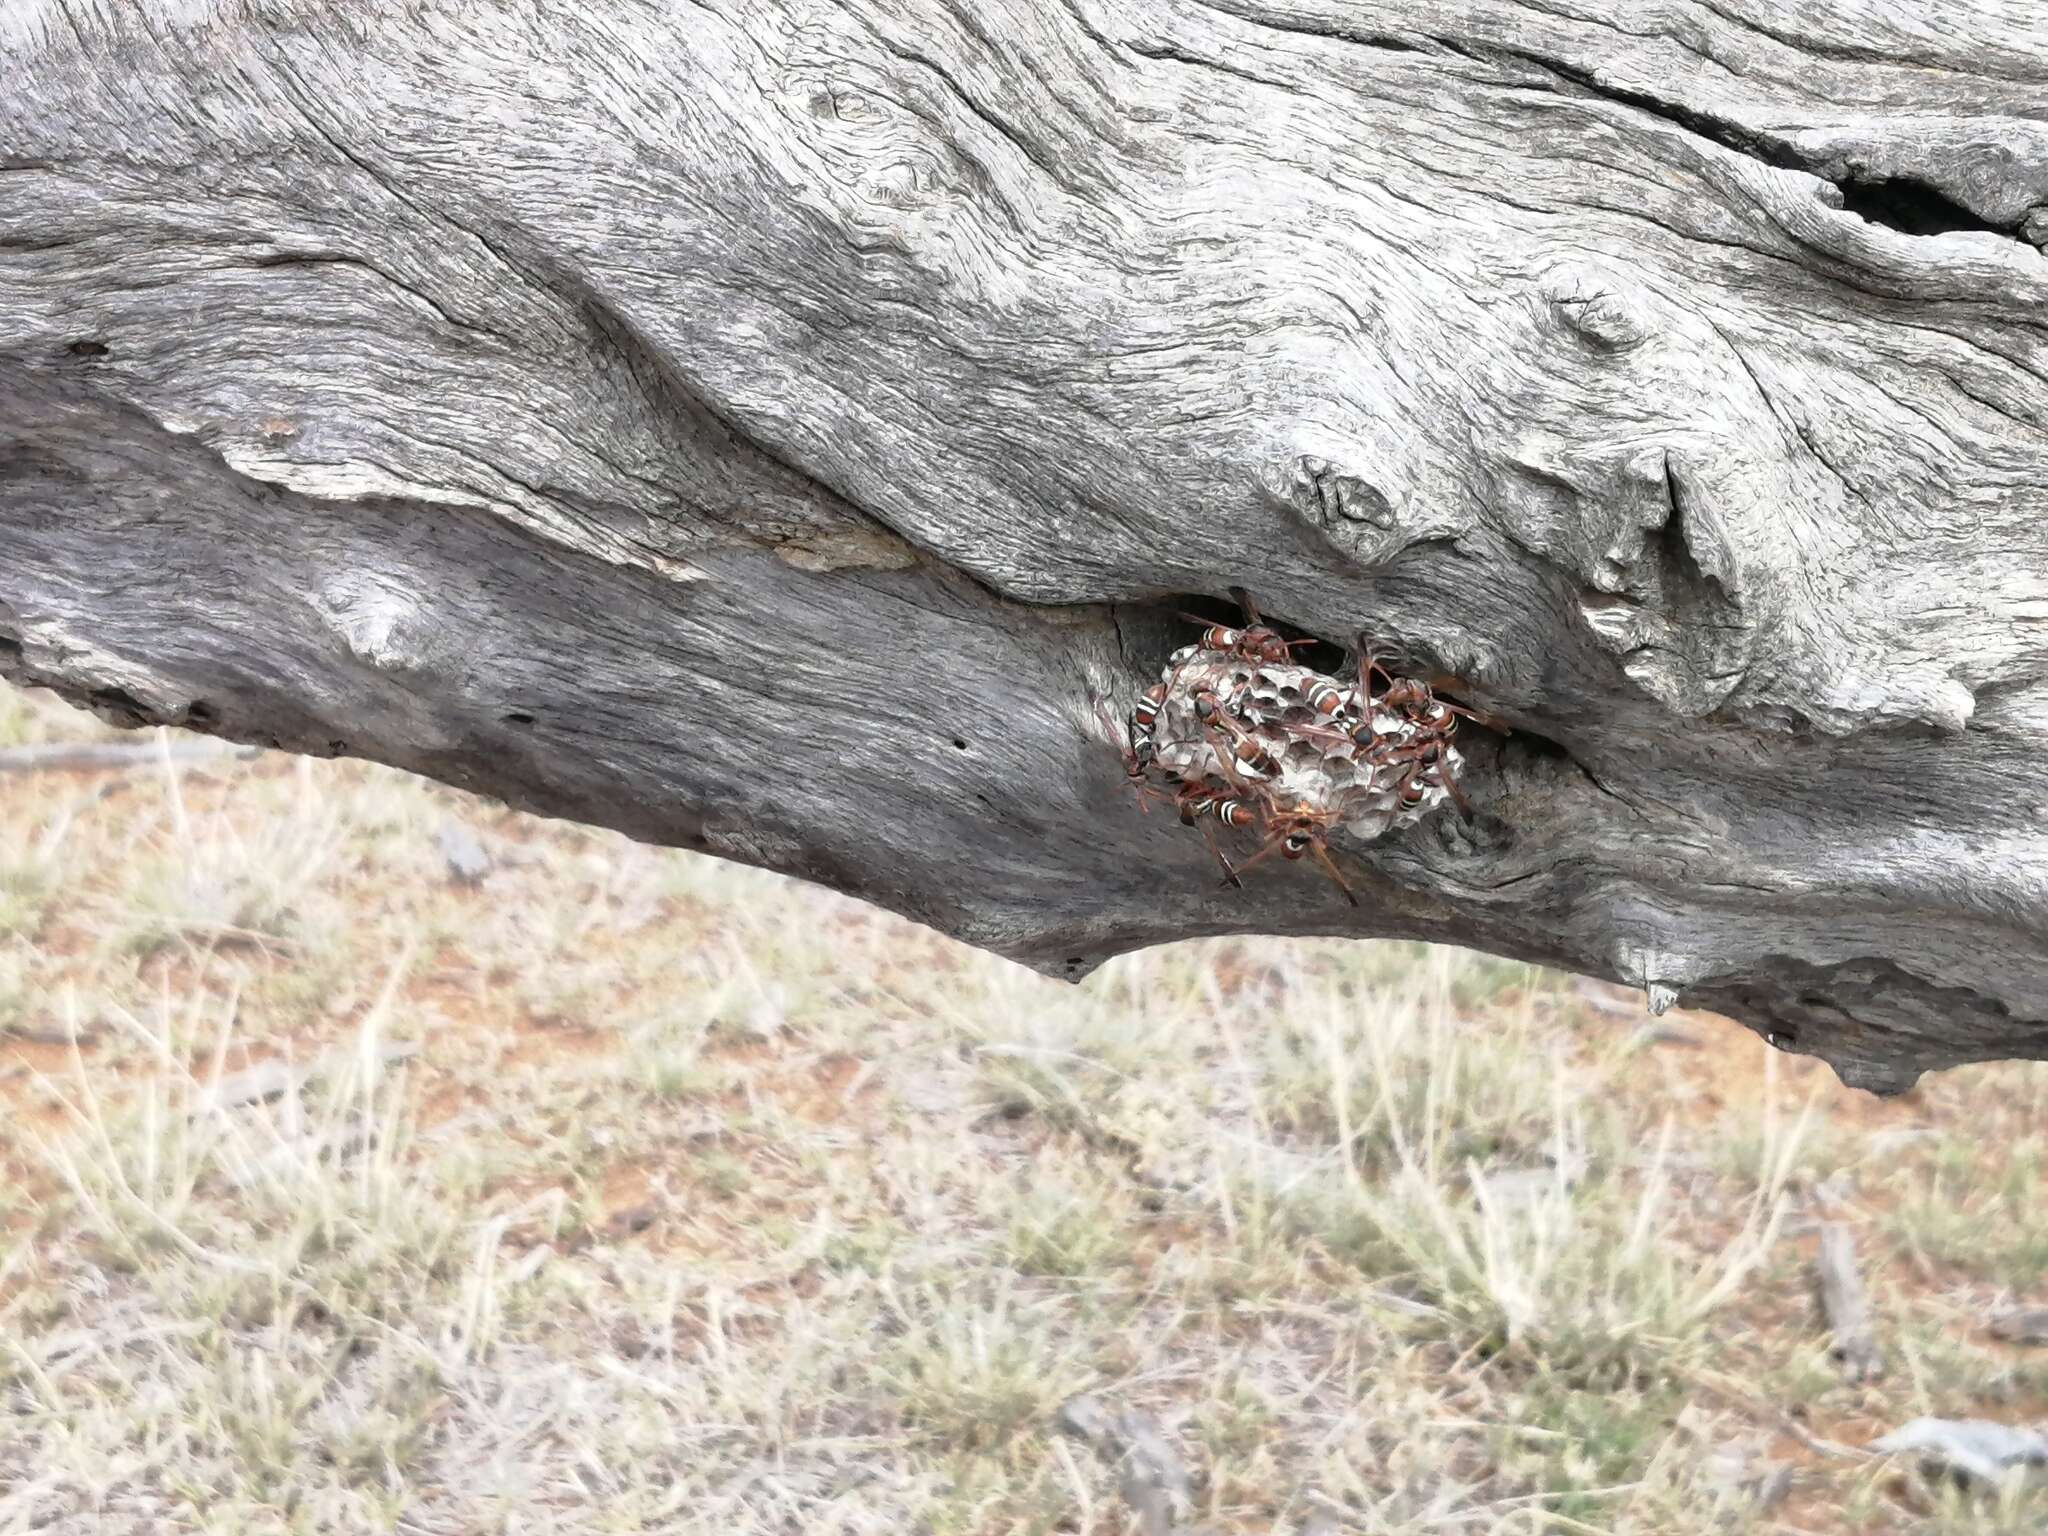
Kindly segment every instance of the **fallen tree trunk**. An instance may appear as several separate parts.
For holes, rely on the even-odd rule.
[[[0,669],[132,723],[167,722],[299,751],[370,756],[537,809],[808,876],[1066,977],[1134,945],[1223,930],[1406,935],[1532,958],[1723,1010],[1881,1092],[1935,1065],[2048,1051],[2048,212],[2048,37],[1991,0],[1802,7],[1720,0],[1584,19],[1498,0],[1077,0],[1009,7],[992,0],[730,0],[599,11],[295,0],[98,13],[43,0],[0,20]],[[1312,871],[1266,867],[1224,891],[1198,836],[1131,808],[1097,700],[1121,712],[1188,631],[1172,613],[1240,584],[1304,635],[1387,635],[1515,732],[1462,734],[1475,823],[1447,816],[1342,853],[1366,902],[1356,914]]]

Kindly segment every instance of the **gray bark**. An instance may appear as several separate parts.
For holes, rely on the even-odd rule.
[[[2037,6],[2017,0],[1675,0],[1658,7],[1472,0],[657,1],[621,7],[282,0],[124,7],[32,0],[0,14],[0,667],[132,723],[165,721],[293,750],[374,757],[538,809],[823,880],[1063,977],[1138,944],[1225,930],[1406,935],[1529,957],[1728,1012],[1865,1087],[1897,1091],[1928,1066],[2048,1052],[2048,256],[2048,45]],[[1393,636],[1516,734],[1464,733],[1474,826],[1446,814],[1371,845],[1337,844],[1366,905],[1355,914],[1314,870],[1265,867],[1225,892],[1198,836],[1130,805],[1094,700],[1122,709],[1188,632],[1171,611],[1240,583],[1304,634]]]

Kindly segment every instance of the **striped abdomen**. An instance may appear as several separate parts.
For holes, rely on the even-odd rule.
[[[1247,733],[1235,739],[1232,756],[1240,770],[1258,776],[1265,776],[1277,771],[1278,765],[1269,750],[1253,736]]]
[[[1327,717],[1339,714],[1346,708],[1351,699],[1350,691],[1325,679],[1316,681],[1309,689],[1306,696],[1307,705],[1317,714]]]
[[[1155,754],[1155,730],[1159,713],[1166,696],[1166,687],[1162,684],[1155,684],[1140,697],[1132,711],[1130,733],[1133,753],[1140,764],[1152,762]]]
[[[1252,825],[1253,813],[1246,803],[1235,798],[1217,797],[1194,803],[1182,818],[1191,825],[1196,817],[1209,816],[1232,828],[1244,828]]]

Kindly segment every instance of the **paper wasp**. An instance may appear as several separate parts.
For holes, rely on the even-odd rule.
[[[1276,853],[1291,861],[1312,855],[1354,908],[1360,904],[1328,851],[1328,837],[1340,819],[1340,812],[1334,809],[1318,809],[1298,801],[1284,802],[1269,784],[1241,780],[1233,763],[1239,752],[1227,753],[1216,751],[1217,763],[1229,785],[1238,806],[1251,805],[1253,818],[1265,837],[1263,845],[1246,863],[1231,871],[1226,863],[1229,884],[1240,884],[1239,875]],[[1247,728],[1219,712],[1216,718],[1250,734]],[[1205,721],[1205,726],[1213,731],[1217,727]]]
[[[1362,722],[1348,734],[1365,762],[1376,768],[1403,768],[1395,780],[1396,795],[1405,809],[1421,805],[1429,788],[1441,786],[1468,824],[1475,814],[1450,769],[1447,757],[1460,716],[1489,725],[1498,725],[1477,712],[1436,697],[1429,684],[1414,678],[1395,678],[1379,661],[1377,656],[1361,635],[1357,692]],[[1374,717],[1383,711],[1409,727],[1401,737],[1380,730]],[[1376,672],[1387,679],[1387,689],[1375,699],[1372,693],[1372,674]]]
[[[1234,587],[1230,590],[1239,602],[1244,614],[1243,627],[1215,624],[1196,615],[1183,613],[1180,617],[1204,626],[1200,648],[1231,654],[1256,663],[1284,664],[1290,661],[1292,649],[1318,643],[1312,639],[1286,640],[1263,622],[1246,589]]]
[[[1212,750],[1217,750],[1219,758],[1227,756],[1237,770],[1255,778],[1267,778],[1278,772],[1279,765],[1269,749],[1251,728],[1224,709],[1214,693],[1205,691],[1194,696],[1194,711],[1198,721],[1207,729],[1221,732],[1230,738],[1230,751],[1224,754],[1211,742]]]

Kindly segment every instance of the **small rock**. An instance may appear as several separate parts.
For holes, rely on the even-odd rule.
[[[1546,1166],[1474,1170],[1470,1178],[1475,1193],[1496,1209],[1511,1209],[1532,1204],[1550,1196],[1569,1192],[1586,1173],[1586,1160],[1582,1153],[1569,1153],[1562,1166],[1552,1163]]]
[[[659,1205],[651,1200],[614,1212],[605,1223],[607,1234],[614,1238],[644,1232],[656,1222],[661,1214]]]
[[[436,834],[437,846],[446,863],[451,883],[473,888],[480,884],[493,868],[493,860],[471,828],[459,819],[451,817],[443,821]]]
[[[1855,1193],[1856,1181],[1853,1173],[1846,1169],[1839,1169],[1825,1178],[1813,1183],[1810,1192],[1811,1203],[1818,1209],[1830,1210],[1845,1206]]]
[[[1987,1327],[1993,1336],[2008,1342],[2032,1345],[2048,1343],[2048,1307],[2010,1308],[1993,1318]]]
[[[1703,1042],[1697,1034],[1671,1024],[1653,1021],[1637,1029],[1631,1038],[1634,1045],[1640,1048],[1657,1045],[1674,1045],[1686,1047],[1699,1047]]]
[[[1056,1426],[1061,1432],[1093,1445],[1103,1442],[1109,1434],[1110,1415],[1100,1400],[1084,1393],[1063,1403],[1056,1414]]]
[[[1120,1493],[1137,1518],[1144,1536],[1174,1536],[1192,1503],[1193,1489],[1189,1471],[1156,1418],[1137,1410],[1114,1412],[1092,1395],[1083,1394],[1063,1402],[1056,1415],[1056,1428],[1091,1445],[1100,1457],[1120,1471]]]
[[[1579,978],[1574,985],[1574,992],[1582,1004],[1594,1011],[1612,1016],[1633,1019],[1641,1019],[1646,1011],[1642,1002],[1632,995],[1619,995],[1604,984],[1588,978]]]
[[[283,1060],[271,1059],[219,1080],[194,1107],[194,1115],[217,1109],[234,1108],[278,1098],[303,1081],[306,1074]]]
[[[1707,1454],[1700,1465],[1702,1481],[1730,1504],[1742,1506],[1760,1513],[1768,1511],[1785,1497],[1792,1485],[1793,1469],[1790,1464],[1765,1458],[1760,1442],[1752,1439],[1725,1441]]]
[[[190,1112],[194,1118],[217,1110],[238,1108],[277,1099],[317,1078],[327,1078],[354,1066],[360,1053],[344,1045],[331,1052],[310,1066],[300,1067],[278,1058],[265,1059],[242,1071],[224,1077],[196,1098]],[[419,1053],[419,1046],[414,1042],[393,1041],[376,1045],[374,1066],[380,1070],[408,1061]]]

